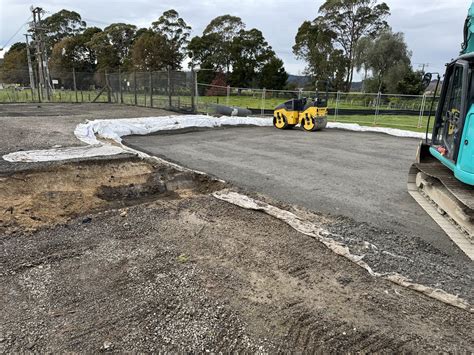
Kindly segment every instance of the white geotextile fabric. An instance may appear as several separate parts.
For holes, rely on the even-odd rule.
[[[408,138],[414,138],[425,139],[425,133],[409,131],[405,130],[397,129],[393,128],[379,127],[361,126],[357,124],[348,123],[332,122],[328,122],[327,127],[353,131],[364,132],[372,132],[388,134],[394,136]]]
[[[362,257],[352,254],[348,247],[330,238],[331,233],[309,221],[302,219],[293,213],[254,199],[248,196],[240,194],[236,192],[226,190],[222,190],[212,194],[216,198],[238,206],[243,208],[262,211],[274,217],[283,221],[299,232],[309,236],[318,240],[335,253],[344,257],[350,260],[366,270],[371,276],[381,277],[402,286],[422,293],[430,297],[473,313],[474,309],[467,301],[454,295],[441,290],[415,283],[403,276],[397,273],[389,273],[383,274],[373,271],[369,265],[362,260]]]
[[[124,152],[123,148],[119,146],[115,146],[109,144],[105,145],[83,146],[64,148],[54,148],[46,150],[40,150],[20,151],[8,154],[3,156],[3,159],[12,162],[37,162],[58,161],[77,158],[88,158],[100,156],[107,156],[116,155]]]
[[[77,125],[74,131],[75,136],[88,146],[58,148],[43,150],[19,151],[4,155],[3,159],[12,162],[29,162],[54,161],[78,158],[87,158],[98,156],[114,155],[132,151],[121,144],[121,137],[129,135],[144,135],[160,131],[174,130],[195,127],[211,127],[246,125],[259,126],[272,126],[272,118],[250,117],[215,117],[203,115],[177,115],[175,116],[145,117],[122,119],[109,119],[88,121]],[[361,126],[357,124],[351,124],[335,122],[329,122],[327,127],[364,132],[378,132],[400,137],[423,138],[425,134],[390,128]]]
[[[160,131],[164,131],[195,127],[211,128],[215,127],[237,125],[272,126],[272,120],[267,118],[253,117],[215,117],[203,115],[183,115],[178,116],[144,117],[140,118],[96,120],[80,124],[76,127],[75,132],[76,137],[85,143],[92,144],[98,143],[95,135],[102,138],[111,139],[117,142],[121,142],[121,137],[128,135],[144,135]]]

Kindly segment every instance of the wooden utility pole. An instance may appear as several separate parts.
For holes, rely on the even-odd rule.
[[[31,56],[29,45],[29,41],[28,39],[29,35],[27,34],[25,34],[26,45],[27,55],[28,69],[29,73],[30,87],[32,95],[32,99],[34,100],[34,96],[35,84],[34,74],[32,65]]]
[[[31,8],[33,20],[30,24],[30,32],[32,32],[32,36],[36,49],[36,57],[38,65],[38,72],[39,90],[46,90],[46,96],[49,101],[51,99],[52,89],[50,75],[48,65],[48,61],[47,50],[44,37],[44,32],[45,30],[41,23],[41,16],[44,12],[42,8],[38,7],[34,8]],[[43,96],[44,99],[44,93]]]

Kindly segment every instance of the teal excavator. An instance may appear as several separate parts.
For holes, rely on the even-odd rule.
[[[474,109],[474,1],[468,12],[464,27],[464,41],[462,45],[462,50],[458,58],[447,64],[440,95],[435,115],[431,136],[429,137],[430,118],[428,122],[425,140],[420,143],[417,154],[416,162],[411,166],[408,181],[408,191],[416,200],[444,230],[459,247],[472,259],[474,258]],[[430,84],[433,74],[427,73],[423,79],[426,84]],[[440,80],[439,74],[435,94]]]

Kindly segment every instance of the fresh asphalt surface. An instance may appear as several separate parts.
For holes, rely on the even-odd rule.
[[[211,174],[242,187],[265,194],[282,201],[303,206],[314,211],[350,217],[359,222],[366,222],[379,228],[388,229],[420,237],[437,248],[452,255],[459,255],[459,250],[436,224],[407,193],[406,182],[408,170],[415,156],[419,140],[395,137],[383,134],[354,132],[332,129],[310,133],[298,129],[281,131],[271,127],[238,127],[184,132],[177,131],[145,136],[131,136],[124,139],[125,144],[145,152],[177,162],[184,166]]]

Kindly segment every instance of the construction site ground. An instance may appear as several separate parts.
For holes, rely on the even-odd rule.
[[[375,160],[376,144],[397,147],[401,138],[330,130],[312,135],[301,131],[280,132],[269,128],[237,128],[150,137],[145,150],[227,180],[227,184],[209,176],[181,170],[164,163],[142,160],[130,155],[51,163],[10,163],[0,160],[0,291],[2,302],[0,344],[1,352],[114,351],[343,351],[472,352],[473,313],[454,307],[370,274],[364,269],[329,250],[326,246],[263,212],[244,209],[215,198],[212,193],[224,188],[243,192],[299,214],[325,229],[339,242],[346,245],[378,272],[397,272],[419,283],[457,294],[472,304],[472,263],[459,253],[428,219],[415,222],[423,214],[403,202],[406,215],[399,218],[394,214],[395,201],[375,208],[376,192],[369,193],[366,204],[354,202],[363,212],[351,214],[351,201],[355,201],[340,176],[350,176],[362,180],[356,193],[363,197],[370,185],[351,170],[347,159],[339,162],[337,152],[351,151],[367,158],[360,170],[378,182],[365,163]],[[127,106],[70,104],[66,105],[0,105],[0,152],[81,145],[73,134],[74,127],[88,119],[158,116],[172,114],[165,111]],[[281,189],[282,171],[308,169],[309,182],[308,205],[299,193],[292,199],[291,189],[273,194],[270,188],[233,177],[248,174],[250,179],[262,179],[255,171],[258,164],[276,189]],[[283,161],[290,158],[293,164],[271,170],[264,164],[272,139]],[[391,155],[390,172],[406,161],[417,143],[410,140],[405,149]],[[281,149],[283,139],[301,149],[300,159],[292,149]],[[333,179],[334,198],[325,190],[324,179]],[[125,141],[136,146],[139,140],[132,136]],[[386,222],[377,210],[387,208]],[[421,233],[423,223],[434,237]],[[306,153],[320,155],[320,159],[303,157]],[[386,192],[388,200],[396,190],[395,186]],[[361,147],[369,139],[366,151]],[[313,168],[321,161],[321,170]],[[216,153],[208,153],[212,145]],[[377,182],[372,189],[381,189]]]

